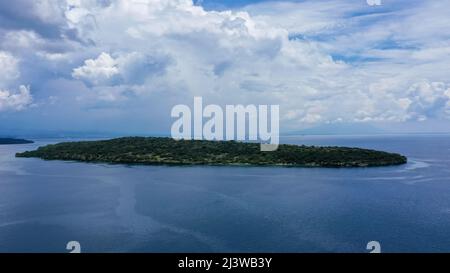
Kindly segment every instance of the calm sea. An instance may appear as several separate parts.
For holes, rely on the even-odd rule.
[[[0,252],[68,252],[65,245],[70,241],[79,241],[83,252],[367,252],[366,246],[369,241],[379,241],[383,252],[450,252],[450,135],[417,135],[412,136],[316,136],[283,138],[284,143],[350,146],[378,149],[405,154],[409,159],[408,165],[389,167],[341,169],[309,168],[132,166],[52,161],[14,158],[15,153],[62,140],[39,140],[34,144],[0,146]]]

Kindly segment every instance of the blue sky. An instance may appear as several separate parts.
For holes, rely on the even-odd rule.
[[[175,104],[192,104],[193,96],[202,96],[207,104],[279,104],[282,131],[298,131],[308,128],[377,128],[381,131],[410,132],[449,132],[450,104],[450,16],[450,1],[382,0],[380,5],[369,5],[367,0],[254,1],[184,0],[47,0],[35,1],[19,0],[0,4],[0,134],[31,134],[35,132],[90,132],[124,134],[168,134],[172,121],[170,111]]]

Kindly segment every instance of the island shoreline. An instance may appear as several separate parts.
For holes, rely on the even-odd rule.
[[[70,142],[64,142],[40,147],[36,150],[16,154],[16,157],[39,158],[46,160],[56,160],[80,162],[131,165],[199,166],[273,167],[298,168],[353,168],[380,167],[400,165],[407,163],[407,158],[399,154],[360,148],[311,146],[282,144],[277,151],[269,152],[260,152],[258,143],[253,143],[230,141],[178,140],[174,140],[170,138],[142,137],[127,137],[107,140]]]

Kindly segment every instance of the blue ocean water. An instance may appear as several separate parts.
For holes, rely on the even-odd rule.
[[[135,166],[82,163],[15,158],[14,153],[63,140],[38,140],[33,144],[0,146],[0,252],[68,252],[65,248],[68,241],[79,241],[83,252],[367,252],[366,245],[369,241],[380,241],[382,252],[450,252],[450,135],[396,135],[391,136],[301,136],[282,138],[284,143],[362,147],[402,153],[409,158],[409,163],[401,166],[370,168],[335,169],[319,168],[245,167],[203,167]]]

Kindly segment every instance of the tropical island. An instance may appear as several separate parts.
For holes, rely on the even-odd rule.
[[[291,145],[280,145],[277,151],[265,152],[260,151],[260,144],[229,141],[181,140],[175,140],[171,138],[147,137],[126,137],[108,140],[71,142],[67,142],[40,147],[36,150],[17,153],[15,157],[34,158],[40,158],[46,160],[60,160],[125,164],[168,165],[228,165],[312,167],[364,167],[397,165],[407,163],[407,158],[399,154],[358,148],[305,146]]]
[[[34,143],[33,141],[29,140],[22,139],[10,138],[0,138],[0,145],[4,145],[19,144],[27,144]]]

